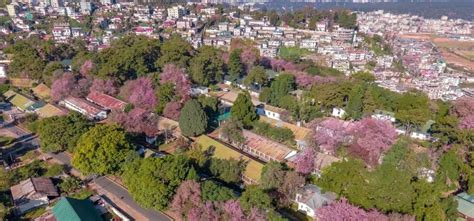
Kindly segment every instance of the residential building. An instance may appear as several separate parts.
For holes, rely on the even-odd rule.
[[[171,7],[167,9],[168,17],[168,19],[178,19],[182,17],[185,13],[185,8],[183,6],[179,5],[177,6]]]
[[[474,218],[474,196],[469,194],[465,192],[460,192],[462,193],[457,194],[455,198],[457,202],[457,210],[459,215],[464,219],[461,220],[473,220]]]
[[[9,16],[12,17],[16,17],[18,15],[18,11],[19,9],[17,5],[15,4],[9,4],[5,7],[7,7],[7,11]]]
[[[124,110],[127,104],[127,103],[123,101],[109,95],[96,91],[92,91],[87,95],[86,99],[91,102],[100,106],[105,110]]]
[[[275,161],[280,162],[284,162],[296,154],[296,151],[282,144],[269,139],[269,138],[264,137],[247,130],[243,130],[242,134],[245,139],[244,143],[241,146],[241,150],[261,160],[266,162]]]
[[[284,114],[288,112],[284,109],[276,107],[266,104],[261,104],[257,106],[256,110],[258,115],[265,116],[269,118],[281,121]]]
[[[320,187],[311,184],[307,184],[299,190],[296,194],[295,201],[298,206],[298,210],[303,212],[307,215],[313,218],[316,218],[316,210],[333,202],[337,199],[337,194],[330,192],[323,192]]]
[[[52,7],[57,9],[64,6],[64,4],[63,0],[50,0],[51,5]]]
[[[80,113],[87,117],[87,118],[97,120],[102,120],[106,118],[107,116],[107,112],[99,107],[99,106],[89,102],[87,100],[80,98],[72,97],[68,97],[61,102],[66,108]]]
[[[26,180],[22,181],[18,184],[11,187],[12,198],[15,205],[15,209],[18,214],[22,214],[32,209],[48,204],[52,198],[59,196],[58,192],[56,188],[52,182],[50,178],[44,177],[40,177],[36,178],[30,178]]]

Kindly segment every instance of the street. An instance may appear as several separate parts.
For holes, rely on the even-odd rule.
[[[102,176],[93,180],[92,186],[94,186],[96,190],[107,198],[111,200],[113,204],[114,204],[132,218],[136,220],[171,221],[169,217],[158,211],[143,208],[136,203],[125,188],[112,181],[106,177]],[[54,154],[50,153],[46,155],[48,155],[57,161],[71,169],[71,174],[75,176],[82,177],[82,175],[77,170],[72,167],[71,162],[71,156],[64,152]]]

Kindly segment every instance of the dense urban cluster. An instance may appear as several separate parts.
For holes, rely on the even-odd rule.
[[[0,142],[3,165],[0,170],[0,216],[7,219],[58,220],[161,220],[442,220],[474,219],[474,168],[471,160],[474,143],[474,100],[470,83],[474,80],[468,69],[450,65],[437,45],[426,39],[414,38],[403,34],[423,32],[469,42],[474,36],[472,22],[443,18],[438,20],[379,12],[357,13],[344,10],[323,11],[307,8],[291,13],[255,10],[249,6],[227,6],[198,3],[152,7],[104,0],[99,3],[54,0],[9,3],[1,16],[0,105]]]

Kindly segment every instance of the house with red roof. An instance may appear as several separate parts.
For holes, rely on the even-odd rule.
[[[124,110],[127,104],[127,103],[123,101],[109,95],[96,91],[92,91],[87,95],[86,99],[91,102],[98,105],[104,109],[107,110]]]

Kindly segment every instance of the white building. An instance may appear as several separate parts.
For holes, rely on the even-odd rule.
[[[298,210],[302,212],[311,217],[316,218],[316,210],[329,204],[333,202],[337,199],[337,194],[330,192],[322,192],[321,188],[314,185],[308,184],[299,190],[296,195],[295,200],[298,206]]]
[[[168,15],[168,19],[178,19],[182,17],[185,13],[185,10],[183,6],[178,5],[167,9]]]
[[[343,118],[346,114],[345,110],[341,108],[333,108],[331,115],[331,116],[339,118]]]
[[[7,11],[9,16],[12,17],[16,17],[18,13],[18,6],[14,4],[8,4],[7,7]]]

